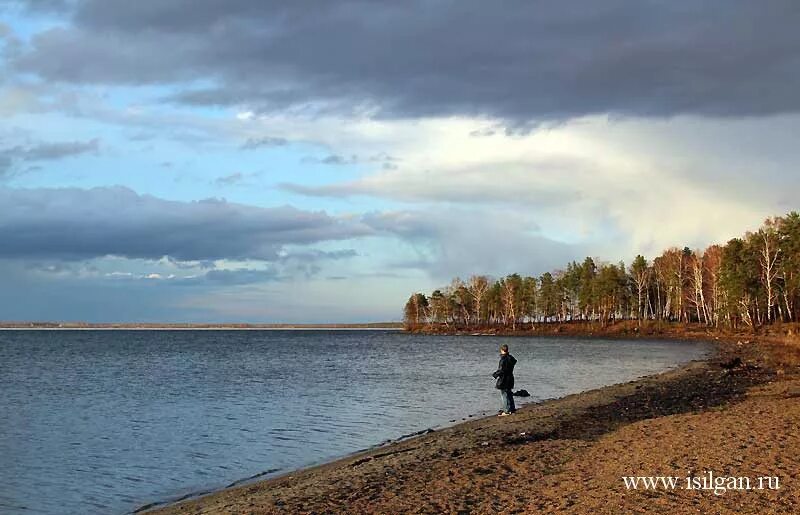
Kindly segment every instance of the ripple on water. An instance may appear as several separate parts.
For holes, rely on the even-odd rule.
[[[384,331],[80,331],[70,332],[0,331],[0,411],[7,419],[0,427],[0,512],[58,514],[123,513],[155,501],[173,499],[326,460],[425,429],[468,418],[469,414],[493,412],[499,401],[490,376],[496,365],[498,344],[507,342],[518,360],[516,384],[532,393],[531,399],[555,397],[649,374],[704,356],[708,348],[695,343],[644,341],[624,342],[558,339],[420,337]]]

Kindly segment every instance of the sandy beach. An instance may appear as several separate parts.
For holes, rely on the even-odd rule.
[[[707,361],[695,362],[667,373],[527,406],[511,417],[477,419],[276,478],[235,487],[151,511],[158,514],[377,513],[800,513],[800,499],[795,474],[800,468],[800,402],[800,344],[793,335],[717,336],[717,353]],[[676,477],[676,487],[630,488],[622,477]]]

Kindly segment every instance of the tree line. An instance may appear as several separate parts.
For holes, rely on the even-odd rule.
[[[532,324],[548,322],[591,321],[603,324],[626,319],[671,321],[737,328],[759,326],[776,322],[797,322],[800,317],[800,214],[792,212],[785,216],[767,219],[758,230],[730,240],[724,245],[711,245],[703,251],[672,247],[650,261],[638,254],[629,264],[600,262],[588,256],[581,263],[571,262],[563,269],[533,277],[513,274],[497,279],[484,275],[474,275],[466,280],[456,278],[448,285],[429,294],[413,293],[404,308],[404,325],[411,330],[434,324],[457,328],[501,326],[516,330]]]

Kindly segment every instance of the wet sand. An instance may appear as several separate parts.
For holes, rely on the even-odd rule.
[[[795,475],[800,468],[800,344],[790,338],[729,338],[719,341],[715,357],[658,375],[524,407],[511,417],[489,417],[471,421],[276,478],[236,487],[148,512],[162,514],[389,513],[800,513],[800,498]],[[715,476],[778,477],[779,489],[728,490],[716,496],[713,490],[686,490],[686,477],[704,477],[709,470]],[[627,490],[621,476],[680,476],[678,489]]]

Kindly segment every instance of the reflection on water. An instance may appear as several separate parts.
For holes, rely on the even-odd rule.
[[[419,336],[390,331],[0,331],[0,513],[125,513],[147,503],[220,487],[260,473],[282,471],[340,456],[386,440],[476,414],[495,412],[500,402],[490,373],[497,367],[497,346],[506,342],[517,359],[516,386],[530,391],[530,401],[556,397],[653,373],[705,355],[709,347],[697,343],[528,338]]]

